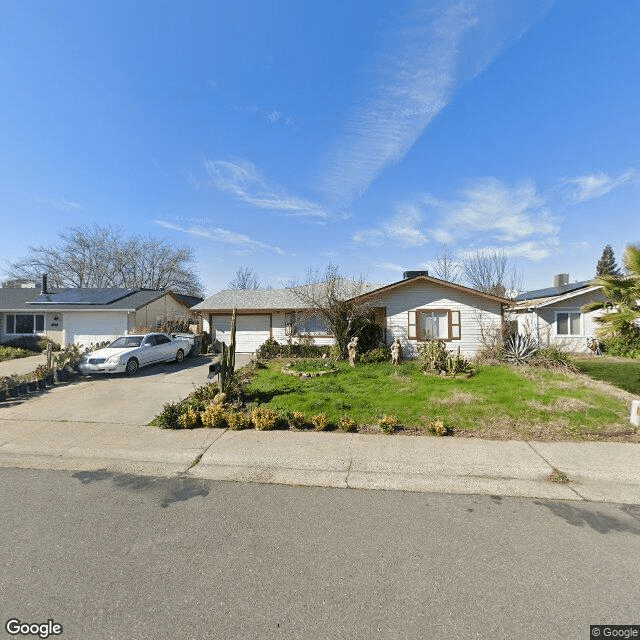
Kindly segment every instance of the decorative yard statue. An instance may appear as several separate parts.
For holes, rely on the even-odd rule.
[[[601,344],[599,340],[595,337],[587,338],[587,345],[590,351],[595,355],[602,355]]]
[[[358,356],[358,337],[353,337],[347,346],[348,348],[349,362],[350,366],[355,366]]]
[[[399,365],[402,355],[402,346],[400,340],[396,337],[391,347],[392,365]]]

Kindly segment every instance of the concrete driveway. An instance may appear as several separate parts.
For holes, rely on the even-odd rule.
[[[211,358],[207,356],[187,357],[181,364],[172,363],[153,365],[143,368],[133,377],[122,375],[106,375],[81,378],[68,384],[58,385],[35,397],[30,397],[23,401],[5,402],[0,405],[0,420],[113,423],[122,424],[146,424],[160,412],[165,403],[175,402],[184,398],[197,388],[208,382],[208,368]],[[236,358],[237,369],[247,363],[250,357],[243,354]]]

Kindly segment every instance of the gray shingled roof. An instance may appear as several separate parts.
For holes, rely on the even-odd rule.
[[[147,290],[132,290],[110,303],[106,304],[91,303],[91,299],[96,299],[96,292],[113,292],[113,289],[81,289],[54,291],[47,295],[50,302],[39,304],[40,289],[6,288],[0,288],[0,311],[22,311],[33,312],[51,310],[59,310],[57,311],[84,309],[107,310],[136,310],[165,295],[169,291]],[[82,292],[86,293],[85,302],[76,304],[55,302],[56,294],[66,291],[73,291],[82,298]]]
[[[207,298],[202,302],[194,306],[192,310],[201,311],[243,309],[271,309],[275,310],[292,309],[299,309],[305,305],[291,288],[278,289],[236,290],[223,290]],[[374,291],[379,285],[364,284],[364,292]]]

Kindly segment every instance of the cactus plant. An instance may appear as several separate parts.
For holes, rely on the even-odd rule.
[[[228,347],[223,341],[222,346],[222,356],[221,356],[219,377],[220,383],[220,393],[227,393],[229,387],[233,379],[235,370],[236,329],[236,309],[234,308],[231,321],[230,334],[230,342]]]

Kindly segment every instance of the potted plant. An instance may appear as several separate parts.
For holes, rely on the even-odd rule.
[[[3,378],[5,386],[6,386],[7,396],[11,398],[14,398],[18,396],[18,380],[17,375],[13,374],[7,377]]]
[[[34,376],[37,383],[37,388],[41,390],[45,389],[46,385],[46,381],[48,376],[50,372],[46,365],[42,364],[37,367],[34,372]]]

